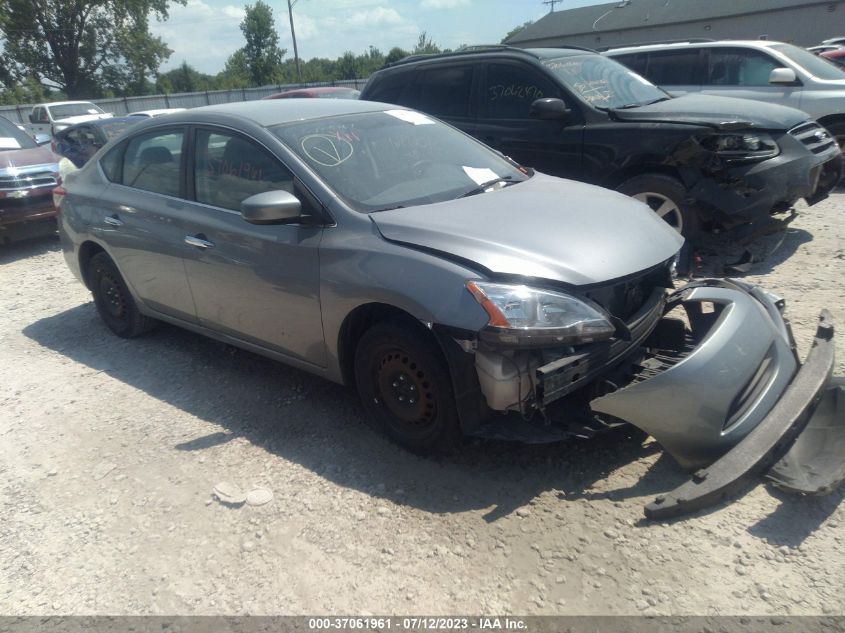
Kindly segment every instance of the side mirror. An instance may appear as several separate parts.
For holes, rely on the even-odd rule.
[[[47,134],[39,133],[34,135],[34,139],[37,145],[41,146],[47,144],[51,142],[51,137]]]
[[[531,104],[530,111],[530,117],[542,120],[559,120],[565,123],[571,113],[562,99],[556,98],[542,98],[536,100]]]
[[[277,190],[255,194],[241,202],[241,214],[244,220],[253,224],[288,224],[300,221],[302,205],[299,199],[289,192],[282,190]]]
[[[795,71],[790,68],[776,68],[771,71],[769,79],[769,84],[779,84],[794,85],[798,80]]]
[[[34,115],[31,112],[28,116],[30,123],[36,123],[38,122]]]

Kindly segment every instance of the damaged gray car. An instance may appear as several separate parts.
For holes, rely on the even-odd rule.
[[[102,321],[118,336],[133,338],[163,320],[356,387],[368,414],[394,441],[418,453],[452,450],[464,434],[537,440],[589,435],[628,422],[653,435],[683,467],[697,469],[701,482],[730,481],[701,497],[713,501],[785,453],[826,390],[833,364],[832,326],[825,315],[812,354],[802,368],[779,297],[735,281],[705,280],[674,290],[673,267],[683,239],[644,204],[614,191],[532,172],[442,122],[413,110],[360,101],[255,101],[202,108],[143,123],[105,147],[56,191],[63,251],[69,267],[91,291]],[[738,452],[760,454],[709,478],[701,473]],[[662,500],[654,516],[695,508],[688,496]]]

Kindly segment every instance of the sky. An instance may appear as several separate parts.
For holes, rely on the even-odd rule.
[[[300,59],[316,57],[337,58],[349,49],[357,54],[365,52],[371,44],[385,53],[395,46],[411,50],[423,30],[440,48],[454,48],[463,44],[497,44],[512,28],[529,20],[537,20],[550,10],[543,0],[297,0],[293,12]],[[255,1],[221,0],[187,0],[187,6],[171,5],[170,19],[165,22],[151,21],[151,31],[162,38],[174,52],[160,70],[167,71],[186,62],[201,72],[214,74],[220,71],[229,55],[245,44],[239,26],[244,14],[244,7]],[[273,10],[282,48],[288,49],[288,57],[294,57],[286,0],[264,0]],[[555,8],[559,10],[601,3],[609,0],[562,0]]]

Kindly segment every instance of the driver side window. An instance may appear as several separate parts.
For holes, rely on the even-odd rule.
[[[200,129],[196,134],[194,182],[196,198],[198,202],[234,211],[240,211],[241,202],[253,195],[267,191],[282,190],[294,193],[294,179],[290,171],[277,159],[257,144],[240,136]]]
[[[546,97],[562,98],[561,90],[552,81],[528,68],[507,64],[490,64],[487,68],[486,91],[484,95],[487,111],[487,117],[493,119],[530,119],[530,107],[535,100]]]

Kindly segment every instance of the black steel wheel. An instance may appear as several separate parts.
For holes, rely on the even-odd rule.
[[[355,376],[357,389],[367,412],[390,438],[412,451],[420,453],[439,453],[452,451],[459,443],[461,434],[448,369],[436,344],[425,339],[413,322],[391,321],[377,324],[365,333],[357,347],[355,358]]]
[[[127,286],[115,264],[105,252],[100,252],[92,257],[88,266],[88,277],[96,308],[100,316],[110,330],[119,337],[129,338],[137,336],[149,330],[156,324],[154,320],[140,313]]]

